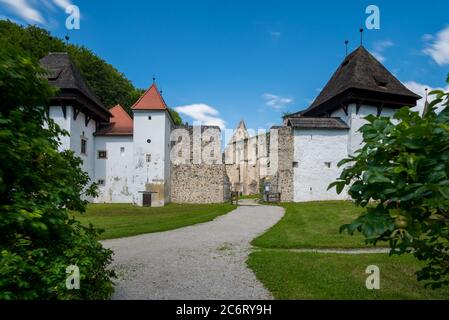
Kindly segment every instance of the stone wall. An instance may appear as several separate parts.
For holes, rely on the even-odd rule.
[[[220,164],[214,165],[180,164],[182,165],[172,165],[171,180],[171,201],[177,203],[221,203],[229,199],[229,189],[224,165]]]
[[[188,144],[186,145],[187,149],[183,150],[176,146],[180,141],[176,134],[172,137],[172,148],[176,148],[174,154],[188,152],[188,156],[184,158],[181,162],[173,161],[171,167],[171,188],[170,193],[172,202],[177,203],[221,203],[229,200],[229,196],[230,188],[225,166],[222,162],[221,147],[221,132],[219,127],[215,126],[203,126],[195,128],[191,126],[180,126],[175,129],[182,129],[190,140]]]
[[[294,154],[294,147],[292,129],[291,127],[274,127],[270,129],[270,173],[272,177],[271,187],[273,191],[281,192],[281,202],[289,202],[293,201],[293,178],[294,174],[293,170]]]
[[[260,180],[267,175],[267,168],[268,151],[266,134],[259,134],[250,137],[242,120],[225,149],[226,170],[229,178],[232,190],[237,191],[244,195],[251,195],[259,193],[260,184]]]

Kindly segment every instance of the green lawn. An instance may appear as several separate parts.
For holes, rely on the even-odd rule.
[[[438,290],[426,289],[423,283],[416,280],[415,272],[420,269],[421,263],[412,256],[408,255],[391,257],[380,253],[349,255],[350,254],[301,253],[285,250],[292,248],[358,248],[367,247],[364,242],[363,237],[359,234],[353,236],[338,233],[340,225],[348,223],[359,215],[363,209],[357,208],[353,203],[344,201],[324,201],[322,202],[294,203],[281,204],[286,210],[284,217],[274,226],[265,233],[253,240],[252,244],[260,248],[251,254],[247,262],[258,278],[272,293],[278,299],[436,299],[449,299],[449,288]],[[371,264],[376,265],[380,268],[381,290],[368,290],[365,286],[366,275],[365,270]]]
[[[127,204],[92,204],[88,205],[87,213],[81,214],[75,214],[75,217],[84,224],[92,223],[96,227],[106,230],[101,234],[100,239],[108,239],[131,236],[146,233],[165,231],[212,220],[217,217],[235,209],[235,207],[227,203],[222,204],[169,204],[163,207],[140,207]]]
[[[340,225],[350,222],[360,214],[362,210],[349,201],[324,201],[320,202],[292,203],[285,203],[280,205],[286,209],[285,215],[278,224],[274,226],[267,232],[255,239],[252,243],[255,246],[267,248],[357,248],[366,247],[364,239],[360,234],[351,236],[346,233],[339,234],[339,229]]]
[[[264,250],[253,252],[248,259],[248,264],[253,270],[258,278],[270,291],[278,299],[361,299],[365,300],[384,299],[449,299],[449,288],[434,290],[424,288],[424,284],[417,281],[414,272],[419,269],[420,263],[411,256],[394,256],[390,257],[386,254],[372,254],[354,255],[307,253],[299,253],[277,250]],[[365,286],[367,275],[365,271],[368,265],[377,265],[380,270],[380,290],[368,290]]]

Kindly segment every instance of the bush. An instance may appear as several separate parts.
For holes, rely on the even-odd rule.
[[[19,54],[13,50],[0,50],[0,262],[0,299],[106,299],[112,294],[114,272],[105,268],[111,262],[112,252],[106,249],[96,240],[99,232],[91,227],[84,227],[70,216],[70,210],[84,212],[88,203],[82,198],[96,195],[96,185],[89,186],[89,176],[80,169],[81,161],[71,150],[59,152],[59,137],[68,133],[63,131],[48,117],[45,106],[55,92],[42,77],[44,71],[32,60]],[[66,290],[66,268],[70,265],[77,265],[80,270],[80,290]]]
[[[340,192],[344,189],[345,185],[349,185],[349,195],[354,199],[356,204],[366,208],[365,212],[350,224],[342,226],[341,230],[345,230],[352,234],[356,231],[360,232],[365,236],[368,243],[375,243],[379,241],[389,241],[393,254],[413,253],[416,258],[426,261],[427,265],[418,272],[418,280],[429,280],[426,284],[434,288],[449,285],[449,108],[448,93],[434,90],[435,100],[430,103],[430,110],[422,117],[405,106],[395,113],[395,120],[385,117],[366,116],[368,123],[361,128],[364,144],[354,157],[342,160],[339,165],[350,164],[343,171],[338,181],[331,184]],[[437,104],[442,104],[444,108],[438,115],[434,109]]]

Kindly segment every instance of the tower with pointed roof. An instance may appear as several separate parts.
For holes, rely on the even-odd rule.
[[[137,101],[132,107],[134,118],[133,134],[134,146],[134,159],[135,169],[133,174],[134,188],[134,193],[136,197],[143,197],[145,193],[151,193],[151,205],[156,206],[161,206],[170,201],[170,133],[174,125],[167,106],[155,82],[150,87]],[[141,199],[136,199],[135,203],[141,203]]]
[[[338,177],[342,170],[336,164],[342,159],[354,154],[361,147],[363,140],[359,128],[366,123],[365,117],[370,114],[391,117],[397,109],[405,106],[414,107],[421,97],[408,89],[371,54],[362,45],[344,58],[344,59],[318,96],[307,109],[288,115],[284,119],[284,124],[290,128],[293,136],[292,145],[280,150],[279,154],[293,154],[292,173],[285,184],[294,190],[287,191],[292,197],[283,201],[301,201],[346,199],[346,194],[337,195],[334,190],[327,190],[327,186]]]
[[[220,127],[201,126],[199,143],[195,143],[193,126],[177,126],[184,136],[188,136],[191,141],[186,141],[188,146],[200,146],[200,160],[207,158],[210,162],[203,161],[197,164],[192,157],[196,152],[185,152],[187,162],[172,166],[170,154],[175,145],[170,140],[174,122],[168,107],[153,78],[153,83],[134,104],[131,109],[132,118],[121,105],[116,105],[109,109],[105,107],[92,91],[67,53],[51,53],[40,61],[42,66],[48,70],[48,82],[59,89],[57,94],[52,100],[49,107],[49,116],[70,135],[61,137],[61,150],[71,150],[83,160],[83,170],[89,174],[90,180],[98,184],[98,197],[86,199],[100,203],[130,203],[141,205],[162,206],[174,199],[181,203],[212,203],[223,202],[227,197],[227,190],[225,166],[222,162]]]
[[[47,79],[49,84],[59,89],[57,93],[52,99],[48,108],[49,116],[63,129],[70,133],[70,136],[60,136],[60,150],[73,150],[75,154],[83,160],[82,167],[84,171],[88,173],[92,181],[94,181],[95,171],[95,143],[94,134],[97,128],[101,123],[108,122],[112,115],[109,111],[92,91],[66,52],[54,52],[47,55],[40,60],[40,65],[48,71]]]

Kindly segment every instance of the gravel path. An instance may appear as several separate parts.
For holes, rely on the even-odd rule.
[[[285,209],[275,206],[242,206],[231,212],[217,218],[213,221],[170,231],[146,234],[132,237],[103,241],[104,246],[110,248],[115,251],[113,266],[118,276],[113,299],[272,299],[271,295],[256,278],[246,265],[246,260],[251,248],[250,241],[276,223],[283,215]]]

